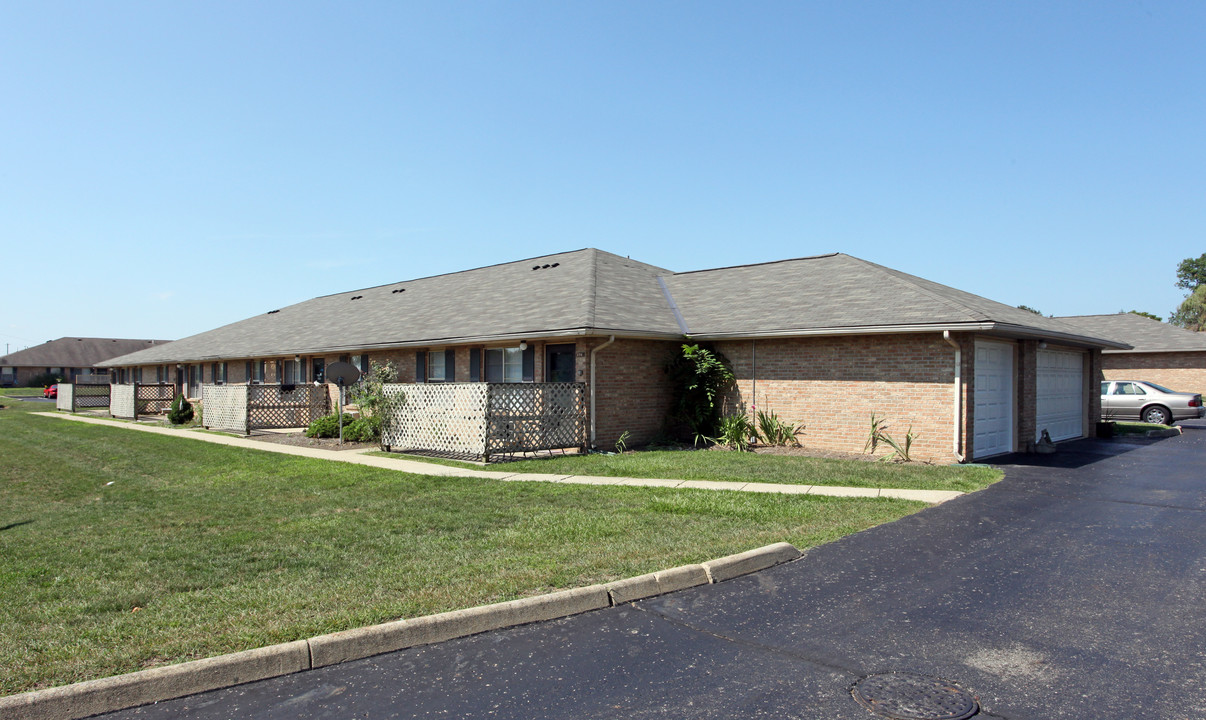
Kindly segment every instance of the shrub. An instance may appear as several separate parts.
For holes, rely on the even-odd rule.
[[[727,445],[741,451],[749,450],[750,439],[756,436],[756,431],[752,423],[745,413],[736,413],[721,418],[718,424],[718,435],[714,440],[722,444]]]
[[[312,438],[325,438],[338,437],[340,433],[340,416],[336,414],[321,417],[310,424],[305,433],[306,436]],[[345,438],[347,426],[352,423],[353,419],[350,415],[345,414],[343,417],[343,423],[345,430]]]
[[[801,446],[797,436],[804,430],[803,425],[794,425],[781,419],[772,411],[767,412],[758,409],[756,434],[760,441],[770,445],[785,445]]]
[[[62,381],[62,377],[48,372],[32,376],[27,382],[25,386],[42,388]]]
[[[190,422],[194,417],[194,410],[191,404],[182,394],[177,394],[172,403],[168,413],[168,420],[174,425],[181,425]]]
[[[733,382],[735,377],[729,366],[727,359],[721,354],[697,345],[683,345],[680,353],[674,354],[666,369],[673,387],[673,399],[672,422],[681,423],[697,443],[702,439],[706,439],[716,431],[720,417],[720,396]]]
[[[375,442],[380,440],[382,424],[381,416],[369,416],[359,418],[345,426],[344,439],[353,442]]]

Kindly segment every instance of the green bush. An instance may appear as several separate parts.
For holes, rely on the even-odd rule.
[[[697,443],[708,438],[718,429],[720,418],[720,403],[722,395],[733,383],[735,378],[728,361],[721,353],[696,345],[682,345],[680,350],[673,355],[666,367],[673,390],[673,396],[671,413],[672,433],[677,428],[684,428],[687,436]]]
[[[32,387],[43,388],[50,385],[58,383],[62,381],[62,377],[51,373],[44,373],[31,377],[26,383],[26,387]]]
[[[785,446],[790,445],[799,447],[800,443],[797,436],[805,430],[803,424],[796,425],[780,419],[773,411],[768,412],[757,410],[757,436],[760,441],[770,445],[776,445]]]
[[[749,450],[750,439],[756,436],[756,428],[745,413],[737,413],[720,418],[718,425],[718,434],[715,441],[741,451]]]
[[[352,442],[376,442],[380,440],[382,423],[380,416],[360,417],[344,427],[344,440]]]
[[[320,418],[311,423],[305,433],[307,437],[314,438],[327,438],[338,437],[340,433],[340,416],[336,414],[332,414]],[[354,420],[350,415],[345,414],[343,417],[343,423],[345,430],[345,439],[347,426]]]
[[[190,422],[194,417],[194,410],[191,404],[182,394],[178,394],[174,399],[168,413],[168,421],[175,425],[181,425]]]

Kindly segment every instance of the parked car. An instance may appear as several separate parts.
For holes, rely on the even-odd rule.
[[[1177,392],[1151,382],[1141,381],[1117,380],[1101,382],[1102,420],[1139,420],[1144,422],[1168,425],[1177,420],[1194,419],[1206,416],[1201,394]]]
[[[43,394],[44,398],[52,398],[57,399],[57,384],[52,384],[52,385],[45,387]]]

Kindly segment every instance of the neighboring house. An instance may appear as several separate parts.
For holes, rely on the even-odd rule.
[[[1091,435],[1098,412],[1101,349],[1127,347],[1060,322],[841,254],[679,274],[591,248],[316,298],[112,361],[146,377],[171,370],[192,397],[202,383],[319,382],[328,363],[342,359],[366,368],[369,362],[396,360],[400,382],[534,382],[574,380],[588,385],[592,443],[607,448],[626,430],[631,445],[653,440],[663,428],[672,397],[664,366],[684,341],[709,342],[731,361],[738,381],[726,401],[727,411],[772,410],[787,421],[804,424],[803,443],[816,448],[862,452],[872,413],[889,421],[889,433],[902,440],[910,425],[917,436],[914,457],[941,462],[986,457],[1029,447],[1045,428],[1057,440]]]
[[[1102,380],[1147,380],[1174,390],[1206,394],[1206,333],[1195,332],[1131,313],[1117,314],[1062,317],[1057,319],[1080,328],[1087,333],[1120,341],[1132,346],[1132,349],[1108,349],[1103,352],[1102,365]]]
[[[35,377],[49,374],[70,382],[80,376],[108,376],[108,368],[104,363],[109,359],[152,347],[163,345],[170,341],[158,340],[65,337],[0,357],[0,386],[22,386],[27,384]]]

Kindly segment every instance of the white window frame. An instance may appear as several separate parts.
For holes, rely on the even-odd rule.
[[[515,347],[502,347],[500,348],[486,348],[485,352],[483,374],[487,382],[516,383],[523,383],[523,351]],[[489,378],[492,355],[501,356],[497,364],[501,369],[501,377],[494,379]]]
[[[426,382],[433,383],[446,382],[446,350],[427,351],[426,366]]]

